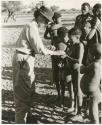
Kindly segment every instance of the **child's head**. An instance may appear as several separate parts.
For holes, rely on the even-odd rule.
[[[101,5],[102,4],[98,3],[94,5],[92,10],[93,14],[93,15],[97,17],[101,20]]]
[[[68,31],[68,33],[69,39],[72,44],[74,44],[78,42],[80,42],[80,38],[82,34],[82,31],[78,28],[74,28],[76,27],[73,28]]]
[[[90,53],[92,58],[93,56],[93,59],[101,59],[101,44],[95,43],[97,44],[92,45],[89,50],[89,55]]]
[[[57,31],[57,32],[59,39],[63,40],[61,39],[63,39],[65,43],[66,42],[68,41],[68,29],[65,27],[60,27]]]
[[[88,3],[83,3],[81,6],[81,10],[83,15],[86,15],[90,10],[90,4]]]
[[[61,14],[57,12],[54,12],[54,14],[52,18],[52,20],[56,23],[58,23],[61,17]]]

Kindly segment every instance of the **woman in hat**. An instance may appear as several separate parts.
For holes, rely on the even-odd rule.
[[[46,54],[53,55],[62,55],[65,53],[62,51],[53,51],[49,50],[44,46],[39,34],[38,29],[39,29],[38,26],[40,24],[46,24],[50,21],[52,21],[50,17],[51,17],[51,11],[47,8],[43,6],[42,6],[34,12],[34,15],[35,19],[31,22],[25,25],[17,41],[16,46],[16,50],[13,59],[13,86],[14,92],[15,110],[15,119],[16,123],[21,124],[26,123],[26,117],[28,112],[29,112],[32,102],[32,94],[34,94],[34,83],[35,77],[34,70],[35,54],[42,52],[43,54],[48,55]]]

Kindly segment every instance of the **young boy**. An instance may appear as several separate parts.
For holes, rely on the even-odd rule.
[[[89,66],[83,67],[81,69],[81,73],[85,73],[84,74],[81,80],[81,89],[84,94],[88,96],[90,96],[90,102],[89,115],[92,122],[92,123],[99,124],[98,111],[98,104],[101,100],[100,86],[101,74],[101,44],[95,44],[90,48],[89,53],[93,59],[92,61],[93,62],[88,65]]]
[[[44,38],[47,39],[51,39],[51,42],[52,48],[56,48],[56,46],[58,43],[57,44],[58,38],[57,30],[61,27],[62,27],[61,20],[61,14],[57,12],[54,12],[54,14],[52,18],[53,22],[52,22],[47,26],[44,34]],[[56,86],[56,87],[58,94],[58,98],[55,100],[59,100],[60,98],[58,80],[59,80],[58,75],[58,61],[56,56],[51,56],[52,62],[52,68],[53,82]]]
[[[75,59],[77,60],[70,60],[70,58],[65,57],[68,59],[68,63],[70,63],[66,66],[68,67],[65,67],[65,71],[66,77],[70,75],[71,73],[72,80],[73,90],[74,96],[74,100],[73,100],[74,102],[71,107],[68,111],[68,112],[75,111],[75,113],[79,114],[77,115],[81,114],[82,98],[82,96],[80,86],[80,66],[82,62],[84,50],[83,44],[80,42],[80,38],[82,33],[81,30],[80,30],[77,28],[73,28],[69,30],[68,34],[71,45],[70,50],[71,51],[70,54],[67,54],[71,56],[70,57]],[[78,103],[78,107],[77,105]]]
[[[46,28],[44,35],[44,38],[47,39],[51,39],[51,45],[54,45],[55,47],[56,43],[57,35],[57,31],[61,26],[62,28],[61,18],[61,14],[57,12],[54,12],[54,14],[52,18],[53,22],[50,22]]]
[[[59,102],[60,100],[62,104],[64,100],[65,87],[64,83],[62,79],[62,74],[63,66],[65,62],[65,60],[60,57],[56,56],[54,56],[55,61],[54,64],[54,74],[55,72],[54,77],[55,82],[58,95],[57,99]],[[64,27],[60,27],[57,31],[58,38],[57,39],[55,49],[56,47],[56,51],[57,50],[65,51],[68,45],[68,29]]]

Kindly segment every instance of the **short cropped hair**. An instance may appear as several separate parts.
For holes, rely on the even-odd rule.
[[[81,7],[87,6],[90,10],[90,4],[86,2],[82,4]]]
[[[75,27],[73,28],[68,31],[68,35],[80,35],[81,37],[82,33],[81,29]]]
[[[61,37],[65,37],[66,35],[67,33],[68,35],[68,29],[67,28],[63,26],[64,27],[60,27],[57,31],[58,36]]]
[[[59,19],[57,18],[61,17],[61,14],[57,12],[54,12],[54,14],[52,18],[54,20],[55,19]]]

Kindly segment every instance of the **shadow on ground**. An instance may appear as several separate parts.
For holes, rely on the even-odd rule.
[[[52,84],[51,79],[52,79],[51,74],[51,69],[47,68],[35,68],[36,80],[36,92],[33,97],[33,107],[32,105],[31,111],[32,113],[28,115],[27,120],[27,124],[32,123],[41,124],[39,123],[48,124],[63,124],[68,122],[70,117],[72,117],[72,114],[68,114],[68,112],[67,111],[71,104],[71,100],[68,95],[65,98],[65,102],[64,100],[63,106],[60,102],[56,101],[56,90],[54,85]],[[12,67],[3,67],[2,72],[2,78],[4,86],[3,85],[2,92],[2,123],[10,124],[14,124],[15,119],[14,117],[15,113],[14,111],[15,107],[14,104],[13,95],[12,86],[11,86],[7,84],[12,84]],[[83,121],[74,121],[76,122],[71,121],[71,123],[76,124],[84,124],[87,122]],[[8,80],[8,82],[4,82],[4,81]]]

